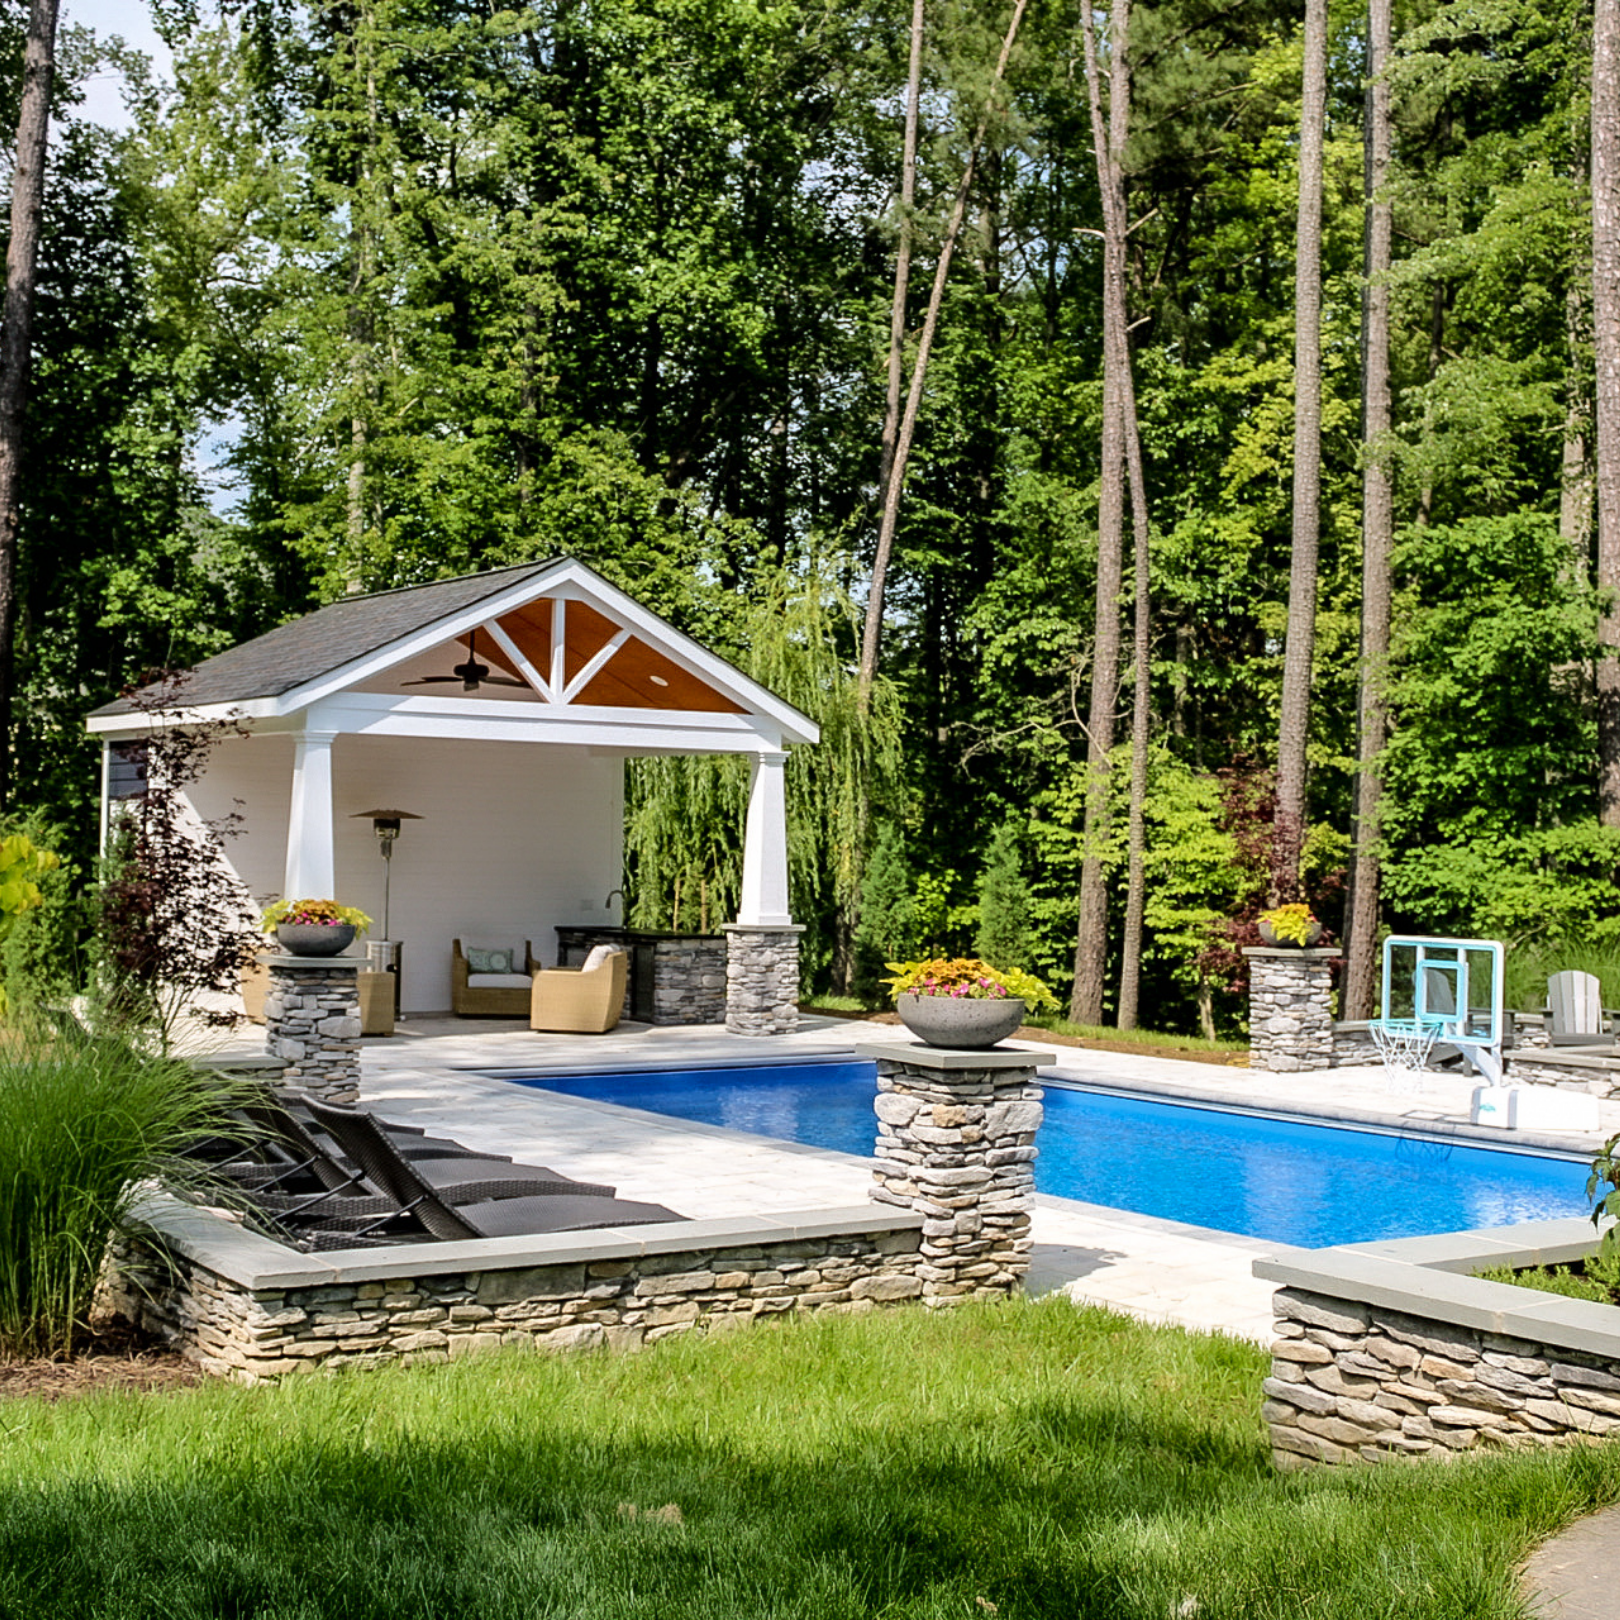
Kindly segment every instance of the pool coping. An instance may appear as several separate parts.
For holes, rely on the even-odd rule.
[[[1589,1254],[1610,1222],[1596,1228],[1589,1217],[1568,1218],[1402,1239],[1389,1239],[1311,1250],[1279,1246],[1253,1264],[1253,1276],[1291,1290],[1398,1311],[1409,1316],[1612,1359],[1620,1359],[1620,1306],[1548,1294],[1475,1276],[1477,1269],[1499,1266],[1514,1269],[1570,1263]]]

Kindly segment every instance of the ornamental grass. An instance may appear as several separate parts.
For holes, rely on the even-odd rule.
[[[157,1182],[180,1186],[198,1183],[203,1172],[186,1154],[209,1138],[242,1133],[227,1112],[239,1094],[237,1083],[178,1061],[142,1055],[119,1040],[89,1035],[70,1026],[54,1030],[9,1026],[0,1048],[0,1359],[69,1354],[86,1328],[93,1296],[111,1241],[136,1229],[138,1205]]]

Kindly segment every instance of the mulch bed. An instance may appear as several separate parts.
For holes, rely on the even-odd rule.
[[[65,1359],[43,1358],[0,1363],[0,1399],[33,1396],[52,1401],[107,1389],[144,1393],[191,1387],[205,1381],[206,1373],[172,1349],[118,1322],[103,1326],[81,1344],[72,1357]]]

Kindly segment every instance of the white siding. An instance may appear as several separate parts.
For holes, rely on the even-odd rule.
[[[425,819],[405,823],[394,856],[391,931],[404,945],[402,999],[406,1012],[448,1010],[450,943],[521,948],[527,938],[547,964],[556,961],[556,926],[609,921],[604,901],[622,878],[623,762],[583,750],[535,744],[340,736],[334,742],[334,806],[338,900],[369,912],[381,933],[384,870],[370,821],[349,819],[357,812],[383,806],[413,811]],[[192,797],[203,815],[215,819],[238,809],[244,818],[242,836],[227,842],[227,858],[260,904],[281,894],[291,783],[292,744],[285,736],[263,735],[222,743]]]

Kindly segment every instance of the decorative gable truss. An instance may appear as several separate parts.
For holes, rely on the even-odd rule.
[[[173,724],[233,713],[256,732],[302,732],[545,741],[641,754],[769,751],[818,740],[818,728],[796,709],[626,596],[583,564],[567,558],[500,591],[270,696],[204,706],[173,716]],[[140,734],[146,727],[134,715],[92,716],[90,729],[110,738]],[[470,688],[454,672],[477,663],[506,677],[499,685],[487,677]]]

